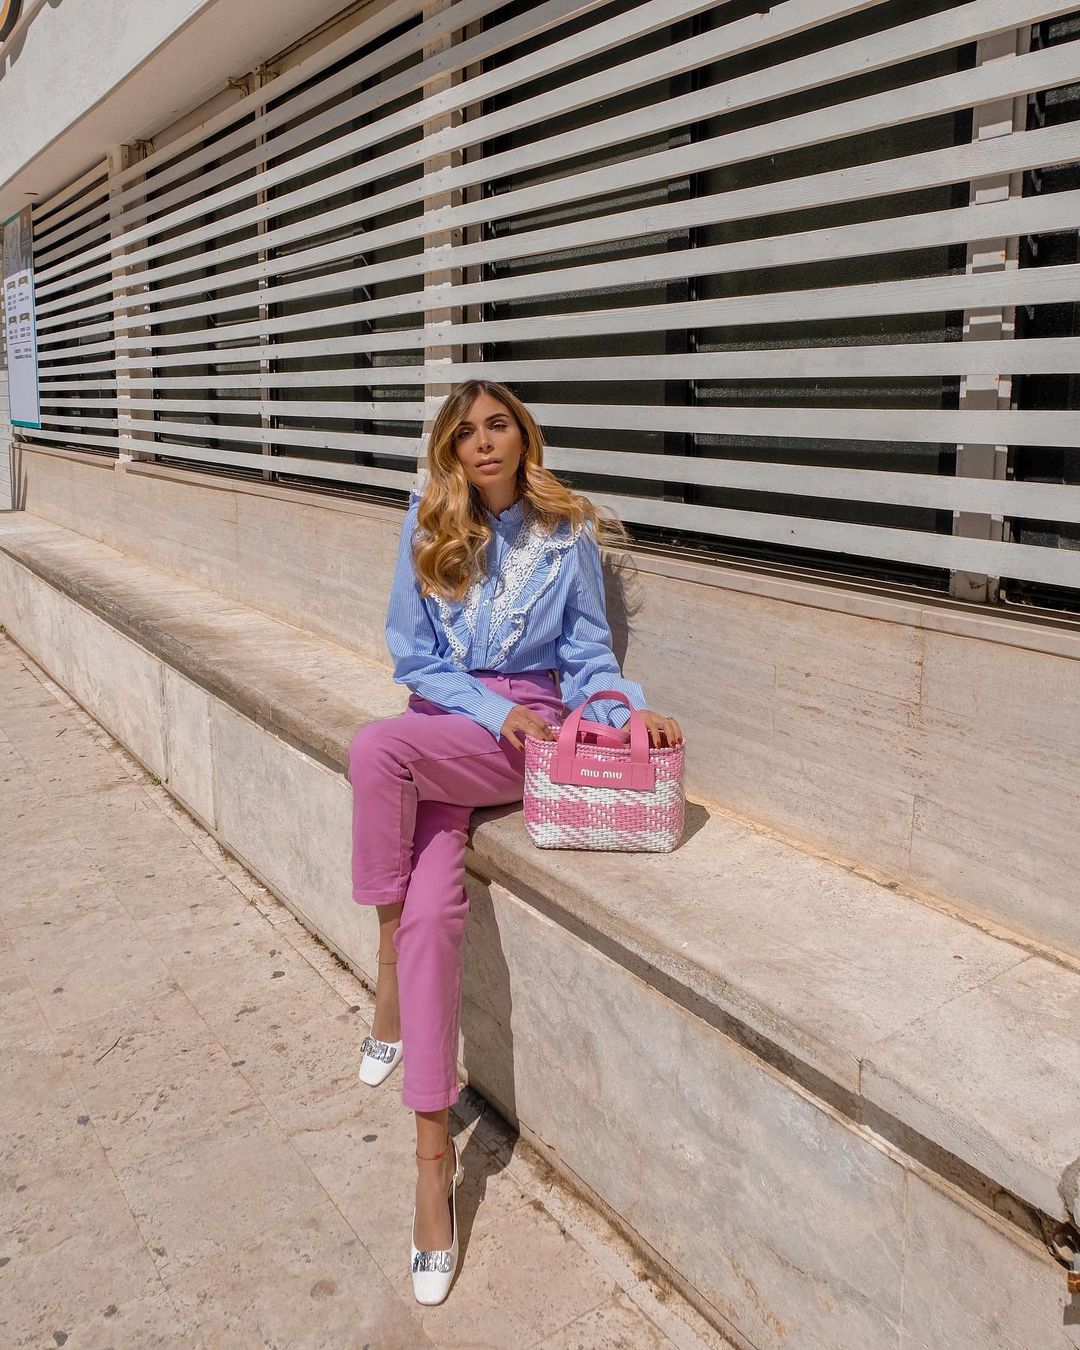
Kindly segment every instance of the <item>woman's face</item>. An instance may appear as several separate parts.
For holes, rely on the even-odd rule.
[[[455,451],[469,481],[479,489],[486,501],[498,511],[514,500],[518,467],[526,449],[517,423],[506,408],[483,391],[477,397],[454,432]]]

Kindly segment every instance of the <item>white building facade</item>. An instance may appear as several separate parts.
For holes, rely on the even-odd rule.
[[[545,464],[628,524],[636,575],[609,577],[609,611],[619,661],[688,735],[688,794],[819,860],[838,885],[873,880],[876,918],[817,881],[781,924],[791,880],[746,863],[776,945],[724,909],[724,848],[674,858],[669,929],[647,940],[609,914],[633,981],[602,994],[614,946],[581,937],[602,929],[599,884],[558,934],[599,1004],[635,1017],[685,991],[670,1036],[692,1012],[706,1058],[723,1035],[768,1063],[745,1102],[811,1102],[821,1129],[792,1168],[819,1218],[841,1193],[863,1197],[828,1237],[782,1204],[758,1248],[753,1215],[771,1183],[747,1180],[745,1226],[712,1236],[719,1248],[748,1251],[743,1272],[702,1260],[699,1219],[628,1202],[614,1164],[545,1114],[551,1096],[477,1058],[469,1072],[493,1101],[549,1142],[720,1323],[755,1345],[1079,1345],[1061,1268],[1078,1220],[1075,1128],[1038,1094],[1080,1068],[1064,1010],[1080,992],[1080,8],[1021,0],[710,0],[369,0],[109,0],[8,4],[0,64],[0,215],[31,211],[39,426],[11,425],[0,391],[0,623],[357,969],[366,969],[337,881],[319,871],[345,838],[340,752],[356,709],[354,656],[388,685],[383,627],[394,545],[436,408],[454,383],[478,375],[510,383],[546,430]],[[931,1087],[929,1073],[954,1061],[941,1046],[901,1068],[873,1052],[907,1027],[960,999],[950,935],[964,931],[1072,982],[1019,999],[1032,1017],[1000,1013],[1015,1042],[987,1051],[987,1065],[1043,1077],[1030,1098],[977,1069]],[[242,673],[243,657],[151,606],[135,613],[124,567],[148,589],[174,578],[189,612],[221,602],[280,628],[289,679]],[[553,880],[542,924],[511,876],[505,837],[479,834],[469,876],[495,888],[493,932],[522,934],[518,958],[555,942],[549,914],[574,908]],[[929,1274],[962,1244],[981,1255],[970,1308],[944,1298]],[[735,965],[690,970],[706,929],[747,939]],[[289,783],[290,809],[265,804],[275,828],[247,812],[253,783]],[[911,928],[885,913],[901,893],[943,929]],[[897,1253],[878,1237],[878,1203],[902,1231]],[[713,1145],[688,1132],[681,1157]],[[368,713],[394,712],[383,687]]]
[[[32,205],[43,426],[26,442],[368,494],[396,501],[412,480],[425,414],[444,386],[481,369],[542,405],[552,463],[614,505],[645,543],[914,587],[915,592],[1066,615],[1080,612],[1073,332],[1075,204],[1076,20],[1065,7],[938,3],[830,5],[570,4],[353,5],[335,20],[333,4],[97,3],[68,14],[30,2],[4,47],[0,211]]]

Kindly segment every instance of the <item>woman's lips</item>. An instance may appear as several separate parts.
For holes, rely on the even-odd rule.
[[[491,469],[500,467],[500,462],[496,461],[491,461],[479,464],[477,467],[481,469]]]

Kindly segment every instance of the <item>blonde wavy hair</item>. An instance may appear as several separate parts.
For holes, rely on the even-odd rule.
[[[427,460],[429,477],[419,501],[413,556],[416,577],[422,594],[460,602],[473,582],[484,574],[488,546],[494,534],[485,519],[485,505],[479,490],[469,481],[455,448],[455,433],[477,397],[483,392],[504,406],[521,431],[524,448],[518,471],[519,494],[528,501],[528,508],[545,531],[552,534],[565,519],[576,529],[589,522],[600,546],[626,549],[632,541],[620,519],[610,508],[598,506],[563,484],[543,464],[544,438],[540,427],[522,401],[505,384],[474,378],[455,386],[436,414],[429,441]]]

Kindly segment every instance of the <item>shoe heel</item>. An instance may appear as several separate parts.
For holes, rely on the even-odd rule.
[[[455,1164],[456,1162],[455,1172],[451,1184],[455,1188],[463,1182],[464,1178],[464,1169],[456,1143],[454,1140],[455,1156]]]

